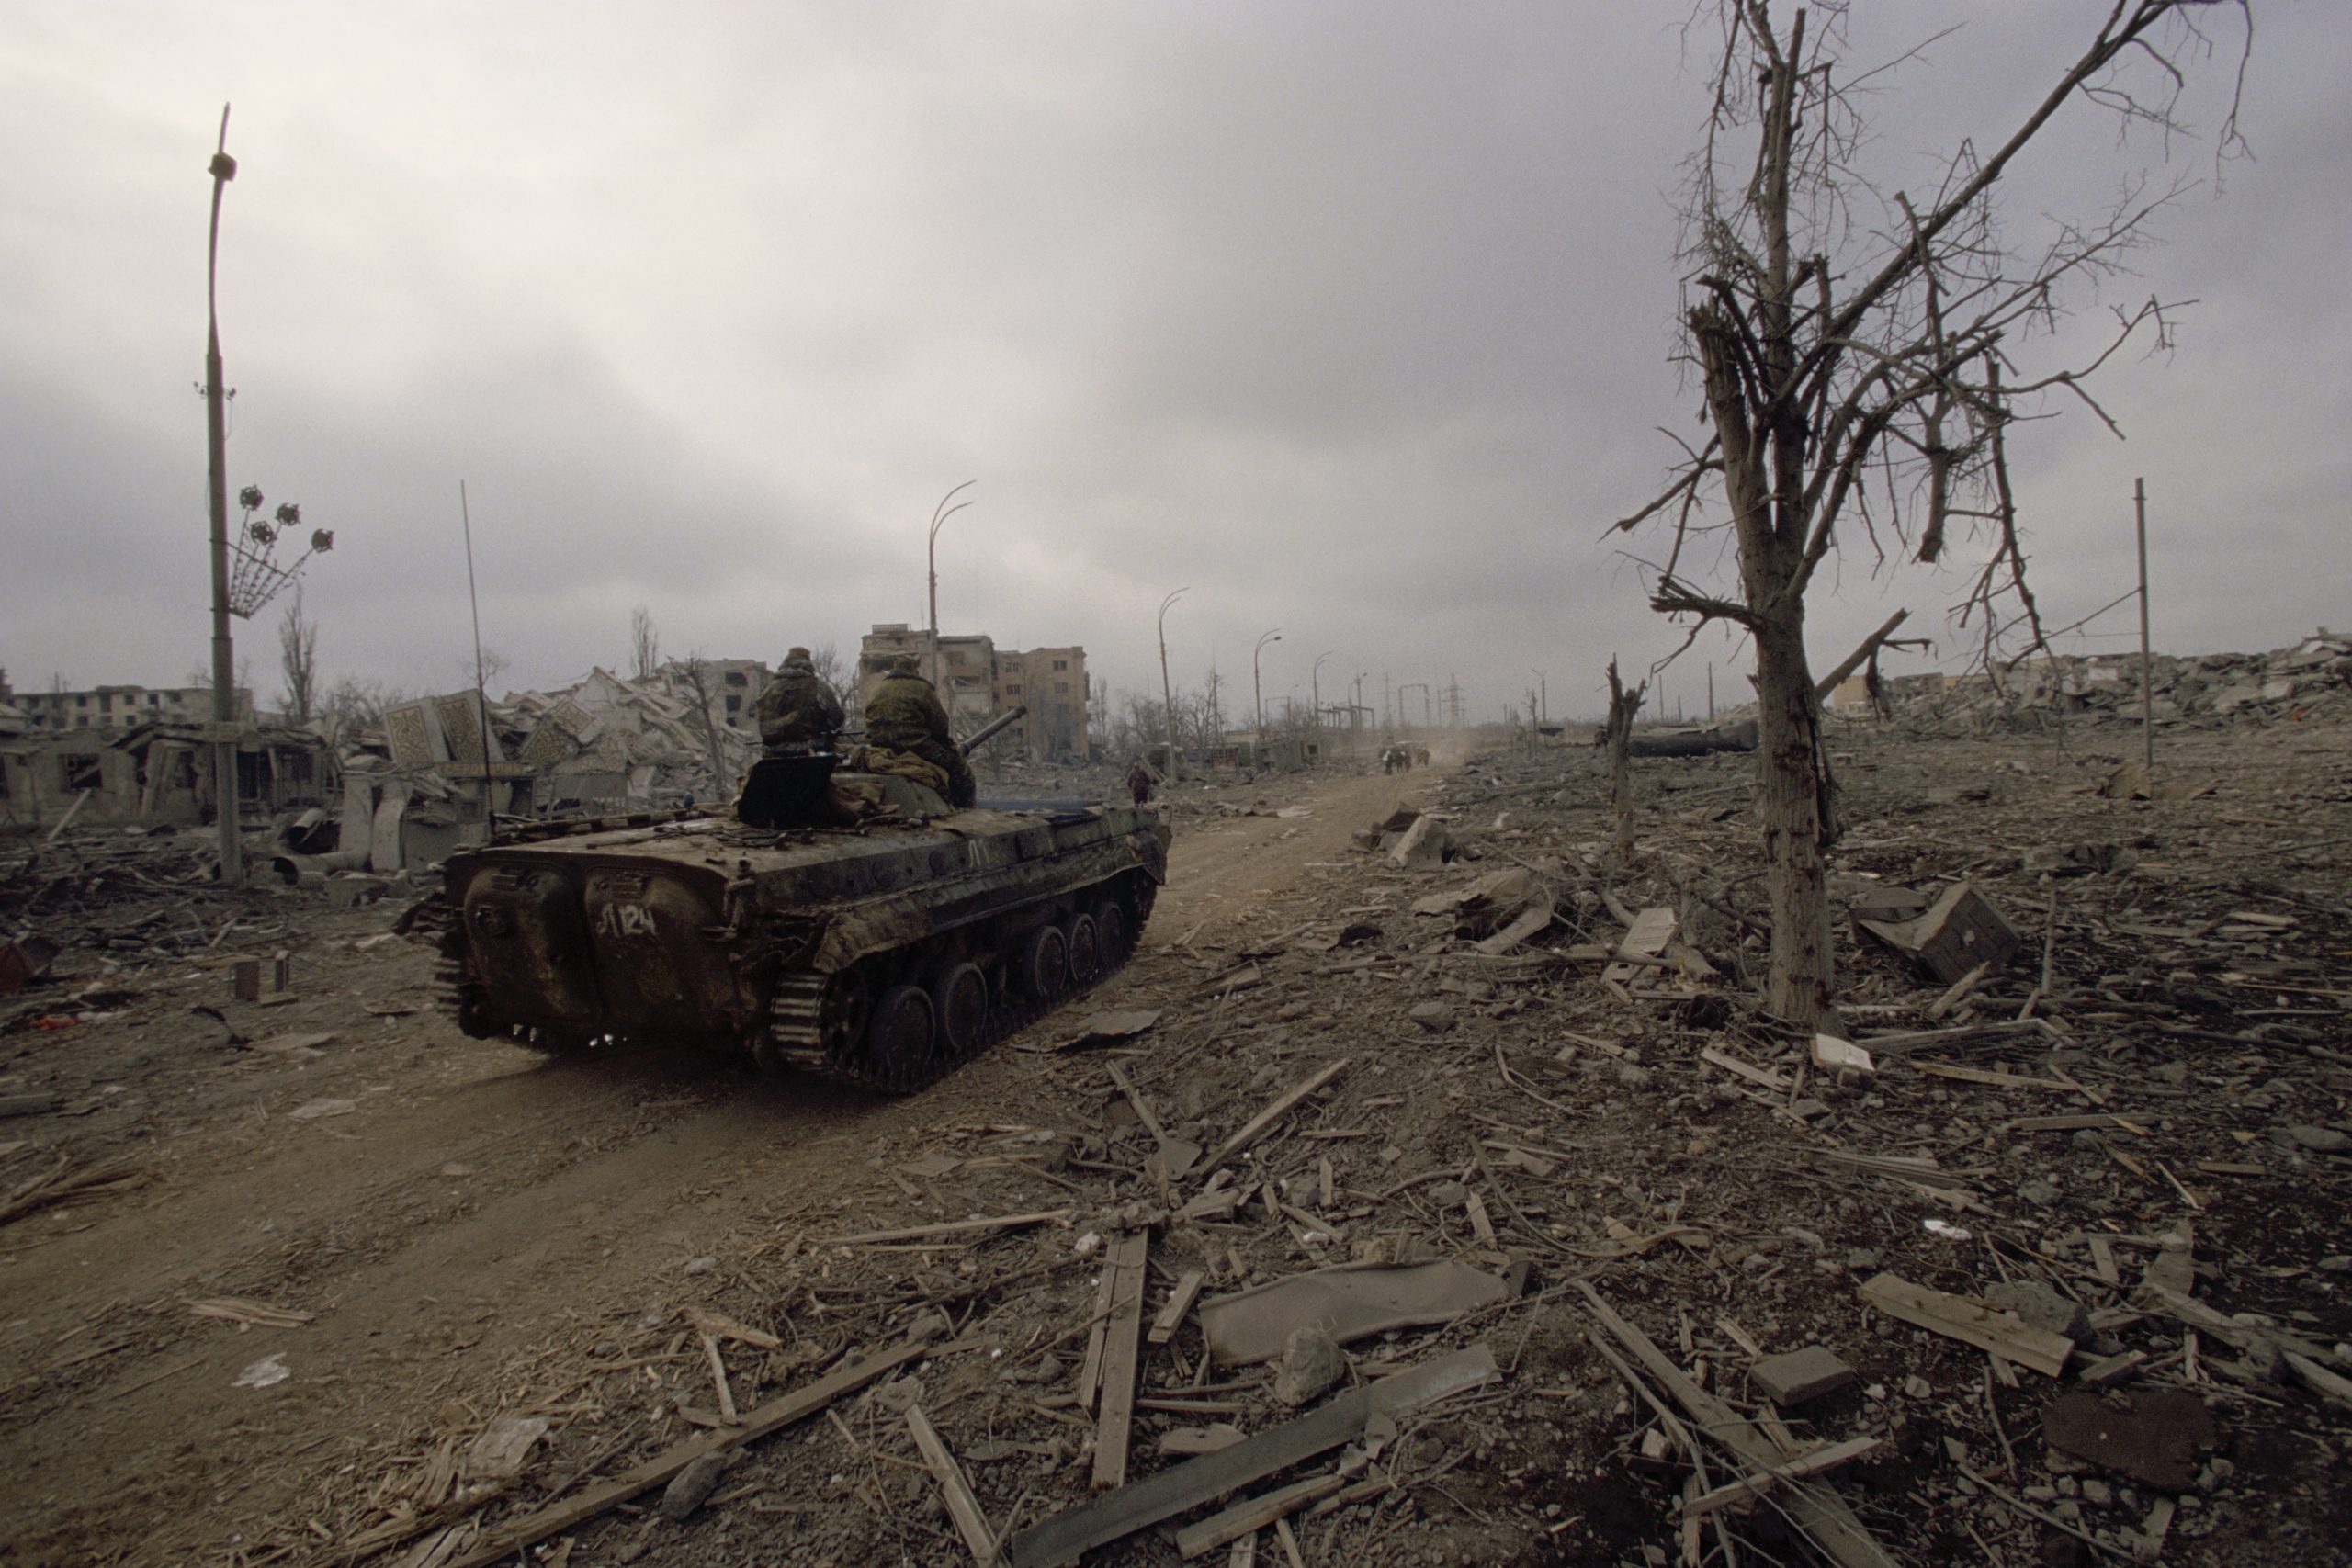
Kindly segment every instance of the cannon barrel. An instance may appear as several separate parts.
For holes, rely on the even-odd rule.
[[[967,757],[1006,728],[1023,717],[1028,711],[1025,705],[1021,705],[995,718],[967,739],[962,742],[959,750]]]

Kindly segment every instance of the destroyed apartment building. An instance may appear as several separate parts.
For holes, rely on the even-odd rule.
[[[490,815],[514,818],[618,813],[721,800],[730,795],[758,751],[756,701],[769,671],[759,660],[695,660],[667,662],[649,676],[628,681],[597,667],[584,679],[555,693],[524,692],[483,707],[471,690],[408,702],[386,711],[380,730],[355,736],[342,756],[342,846],[365,850],[374,870],[421,869],[484,837],[484,788]]]
[[[107,686],[89,692],[13,693],[0,674],[0,826],[51,829],[69,820],[87,826],[189,827],[212,819],[216,789],[210,756],[213,731],[204,717],[211,694],[202,688],[154,691],[136,686]],[[327,743],[310,728],[266,721],[255,713],[249,691],[235,694],[239,721],[232,727],[238,758],[238,800],[248,820],[270,818],[325,800],[334,777],[334,760]]]

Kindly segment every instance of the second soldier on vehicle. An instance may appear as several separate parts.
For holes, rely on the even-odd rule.
[[[922,676],[914,655],[895,655],[887,676],[876,687],[865,706],[867,745],[911,754],[944,773],[949,782],[949,804],[960,809],[976,804],[977,781],[960,748],[954,742],[946,714],[931,682]]]

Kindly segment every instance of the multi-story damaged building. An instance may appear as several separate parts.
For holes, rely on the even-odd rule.
[[[991,637],[984,635],[941,635],[936,650],[937,685],[953,726],[960,731],[977,728],[995,715],[1024,705],[1030,711],[997,742],[1010,754],[1024,754],[1036,761],[1089,753],[1085,650],[1080,646],[1044,648],[1024,651],[1000,650]],[[883,678],[893,657],[910,653],[929,676],[934,666],[930,634],[922,628],[895,623],[876,625],[862,640],[857,672],[857,695],[861,705]]]
[[[25,715],[27,729],[37,732],[91,728],[122,730],[152,723],[202,724],[210,722],[212,695],[209,686],[155,689],[136,685],[103,685],[88,691],[12,692],[0,681],[0,699],[11,703]],[[235,691],[235,722],[251,726],[256,720],[252,691],[241,687]]]

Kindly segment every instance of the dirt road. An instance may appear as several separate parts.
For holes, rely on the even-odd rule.
[[[338,1472],[419,1430],[461,1424],[499,1407],[499,1379],[693,1271],[725,1269],[796,1210],[854,1208],[843,1168],[871,1174],[865,1150],[951,1119],[1005,1114],[1036,1062],[1015,1039],[923,1097],[878,1102],[812,1084],[767,1082],[733,1062],[640,1052],[560,1062],[464,1039],[433,1005],[429,953],[386,932],[393,906],[331,912],[293,893],[257,904],[251,942],[239,931],[209,965],[164,964],[119,976],[119,1003],[71,1030],[12,1037],[6,1083],[57,1093],[81,1116],[12,1124],[30,1149],[84,1168],[120,1160],[137,1186],[25,1219],[0,1232],[8,1472],[0,1483],[0,1562],[218,1561],[324,1510]],[[1106,1005],[1148,1004],[1170,984],[1169,943],[1256,919],[1341,854],[1351,831],[1393,808],[1415,779],[1374,774],[1272,791],[1291,815],[1224,816],[1178,833],[1169,883],[1137,962],[1099,992]],[[225,964],[242,950],[292,950],[295,990],[267,1006],[229,1003]],[[208,1317],[190,1304],[226,1299],[307,1315],[297,1325],[231,1304]]]

